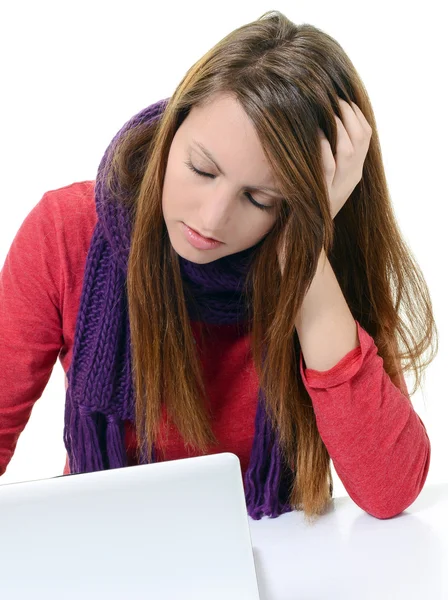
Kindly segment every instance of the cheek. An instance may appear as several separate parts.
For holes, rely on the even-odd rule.
[[[162,199],[162,204],[163,210],[169,210],[174,207],[176,203],[175,199],[179,197],[182,186],[177,178],[175,173],[168,167],[166,172],[163,186]]]
[[[170,206],[175,204],[179,204],[179,200],[183,198],[185,199],[195,191],[195,183],[189,173],[187,168],[182,168],[182,165],[177,164],[180,162],[179,159],[173,164],[168,163],[164,183],[164,194],[167,200],[167,204]]]
[[[264,238],[271,232],[274,227],[275,223],[275,219],[272,219],[266,226],[260,227],[259,232],[259,236],[260,238]]]

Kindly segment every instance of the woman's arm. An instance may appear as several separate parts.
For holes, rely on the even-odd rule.
[[[312,400],[319,432],[332,460],[336,471],[350,496],[358,506],[370,514],[381,519],[393,517],[403,511],[416,499],[423,487],[428,473],[431,453],[430,442],[424,425],[412,406],[402,373],[399,378],[400,387],[394,384],[383,368],[383,359],[379,356],[373,339],[355,320],[360,345],[350,351],[335,365],[327,371],[317,371],[304,366],[302,352],[300,358],[300,370],[306,388]]]
[[[56,233],[48,196],[44,195],[40,202],[28,214],[13,240],[0,274],[0,476],[4,473],[14,453],[19,436],[27,423],[34,404],[41,396],[47,384],[63,342],[61,316],[59,309],[60,271]]]

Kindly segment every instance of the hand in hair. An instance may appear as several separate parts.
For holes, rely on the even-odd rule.
[[[372,129],[357,104],[347,102],[339,98],[339,102],[343,120],[335,115],[337,126],[337,139],[336,152],[334,156],[329,142],[322,130],[318,129],[322,147],[322,153],[323,171],[326,179],[331,215],[333,220],[362,178],[363,167],[371,139]],[[278,250],[278,259],[282,275],[286,257],[282,238]]]
[[[355,188],[362,178],[363,167],[371,139],[372,129],[357,104],[347,102],[339,98],[343,121],[335,115],[338,130],[337,137],[337,149],[334,157],[328,140],[320,128],[319,135],[321,139],[323,168],[326,179],[331,213],[333,219],[348,199]]]

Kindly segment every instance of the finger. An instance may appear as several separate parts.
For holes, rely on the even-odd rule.
[[[357,114],[353,108],[345,101],[339,98],[339,102],[341,110],[343,124],[353,147],[357,146],[360,143],[364,142],[366,138],[365,126],[360,122]]]
[[[372,128],[364,115],[361,110],[355,103],[351,102],[350,104],[353,110],[356,114],[360,122],[364,127],[367,132],[367,133],[371,134],[372,132]]]
[[[370,139],[372,133],[372,129],[364,115],[359,107],[353,102],[348,103],[339,97],[339,103],[341,108],[341,112],[349,118],[353,115],[356,117],[364,135],[360,133],[359,138],[354,138],[355,133],[350,133],[350,137],[355,141],[355,139],[359,139],[361,142],[367,140],[365,139]]]
[[[355,152],[353,142],[345,125],[340,118],[335,115],[335,118],[337,126],[337,143],[336,160],[346,157],[350,158]]]
[[[323,131],[319,128],[319,137],[321,141],[321,154],[324,172],[327,180],[331,184],[336,168],[335,158],[334,158],[330,144]]]

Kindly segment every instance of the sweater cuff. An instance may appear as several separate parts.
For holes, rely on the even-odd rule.
[[[313,388],[326,388],[333,387],[345,382],[353,377],[360,369],[368,352],[375,344],[374,339],[361,326],[355,319],[360,345],[350,351],[335,365],[331,369],[324,371],[320,371],[304,367],[303,356],[302,350],[300,353],[300,370],[302,378],[306,385]]]

